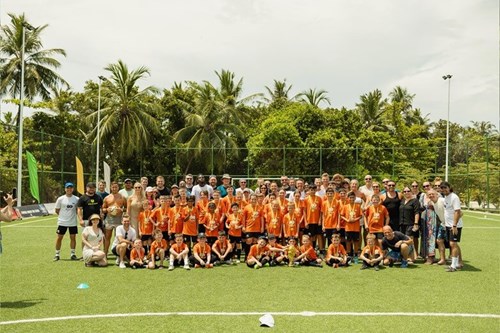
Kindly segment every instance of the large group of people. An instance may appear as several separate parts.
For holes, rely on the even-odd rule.
[[[71,259],[80,260],[76,255],[76,236],[79,224],[82,229],[82,256],[86,266],[106,266],[109,250],[116,256],[116,264],[120,267],[163,269],[165,262],[170,271],[179,266],[187,269],[245,262],[248,267],[256,268],[279,265],[323,267],[323,263],[334,268],[360,263],[362,269],[392,266],[396,263],[403,269],[421,259],[426,264],[446,265],[447,261],[445,249],[450,248],[451,263],[446,270],[452,273],[462,268],[463,262],[459,244],[463,222],[459,199],[449,183],[436,178],[433,182],[425,181],[421,185],[415,181],[397,190],[396,182],[388,178],[378,182],[367,174],[361,187],[357,179],[348,179],[340,174],[330,175],[325,173],[311,182],[283,176],[277,181],[258,178],[254,187],[250,189],[247,179],[232,180],[228,174],[222,175],[220,185],[216,176],[197,175],[195,184],[193,175],[188,174],[177,184],[166,187],[164,176],[157,176],[155,186],[150,186],[148,177],[143,177],[135,183],[129,177],[123,181],[123,189],[116,181],[110,184],[110,193],[105,192],[105,182],[87,184],[85,193],[79,198],[73,194],[74,184],[65,183],[65,194],[58,198],[55,206],[58,220],[55,261],[60,259],[61,242],[68,229],[70,236]]]

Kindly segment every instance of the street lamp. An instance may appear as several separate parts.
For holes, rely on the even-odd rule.
[[[100,143],[100,119],[101,99],[101,85],[103,81],[107,81],[107,79],[103,76],[99,76],[98,95],[98,108],[97,112],[98,116],[97,125],[97,139],[96,160],[96,183],[100,182],[99,181],[99,163]]]
[[[452,75],[448,74],[441,77],[445,80],[448,80],[448,105],[447,116],[446,137],[446,143],[445,164],[445,181],[448,181],[448,176],[449,156],[449,128],[450,108],[450,95],[451,81]]]
[[[24,98],[24,82],[25,62],[24,58],[25,54],[25,33],[26,29],[31,31],[35,29],[34,27],[24,21],[22,24],[22,42],[20,58],[21,64],[21,71],[20,94],[20,103],[19,112],[18,145],[18,160],[17,195],[17,207],[22,207],[22,162],[23,140],[23,120]]]

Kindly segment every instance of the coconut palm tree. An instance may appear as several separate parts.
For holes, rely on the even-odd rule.
[[[328,105],[331,105],[330,99],[325,95],[328,93],[326,90],[321,90],[317,91],[316,89],[309,89],[309,90],[299,93],[296,98],[303,103],[305,103],[319,108],[319,103],[324,102],[328,103]]]
[[[24,95],[27,100],[32,101],[35,97],[40,97],[45,100],[49,99],[51,95],[51,90],[62,85],[69,88],[68,84],[55,70],[59,68],[62,64],[53,56],[65,56],[66,52],[62,49],[57,48],[51,49],[43,49],[43,44],[41,40],[41,35],[49,25],[43,25],[31,30],[25,29],[25,49],[24,60],[25,64]],[[11,21],[11,25],[6,25],[1,27],[0,38],[0,96],[7,94],[14,98],[20,95],[21,87],[21,57],[23,26],[28,25],[24,14],[17,16],[13,14],[9,14]]]
[[[101,142],[120,157],[125,158],[132,156],[151,146],[154,135],[158,132],[159,124],[153,113],[159,105],[153,98],[159,91],[151,86],[141,90],[137,87],[137,82],[150,74],[149,69],[143,66],[131,71],[121,59],[117,63],[109,65],[104,69],[112,74],[108,80],[102,83],[101,94],[101,117],[100,130]],[[88,124],[96,124],[98,116],[96,110],[87,117]],[[91,138],[96,138],[97,125],[91,133]]]
[[[283,81],[275,80],[274,81],[272,89],[265,85],[266,90],[270,97],[264,97],[263,100],[271,107],[275,108],[279,108],[283,107],[291,101],[294,97],[289,97],[290,90],[292,89],[292,85],[287,86],[286,78]]]
[[[356,109],[359,114],[363,125],[365,129],[380,130],[385,130],[385,126],[383,124],[382,117],[384,113],[384,107],[387,101],[382,98],[381,90],[377,89],[372,92],[370,92],[361,96],[360,97],[361,102],[356,104]]]

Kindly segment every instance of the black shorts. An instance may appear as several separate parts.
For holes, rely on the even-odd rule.
[[[240,237],[229,235],[229,237],[230,243],[234,243],[241,244],[242,242],[242,238]]]
[[[184,239],[185,244],[186,243],[190,242],[192,243],[196,243],[197,241],[197,236],[187,235],[183,235]]]
[[[309,236],[313,237],[312,236],[320,235],[322,233],[321,226],[320,228],[319,224],[308,224],[308,227],[306,228],[306,232]]]
[[[169,236],[168,231],[162,231],[163,240],[164,238],[167,242],[169,240]]]
[[[130,258],[130,255],[131,249],[127,248],[126,251],[125,256],[126,258]],[[116,250],[116,247],[114,247],[112,248],[112,252],[115,256],[119,257],[119,255]]]
[[[170,241],[175,241],[175,233],[171,233],[173,234],[168,234],[168,238],[166,238]]]
[[[207,243],[211,246],[217,241],[217,237],[213,236],[208,237],[207,235]]]
[[[451,227],[446,227],[446,237],[449,241],[450,242],[460,242],[461,238],[462,227],[458,228],[457,229],[457,234],[455,235],[453,235]]]
[[[78,234],[78,227],[76,226],[69,227],[58,225],[56,232],[57,234],[62,235],[66,234],[66,233],[69,228],[69,235]]]
[[[261,233],[255,232],[247,232],[249,233],[245,233],[245,239],[254,238],[258,239],[261,235]]]
[[[374,232],[376,233],[372,233],[376,238],[376,239],[380,240],[383,239],[384,235],[383,236],[383,232]]]
[[[415,238],[419,238],[420,234],[420,232],[419,230],[415,231],[411,230],[413,229],[413,225],[402,225],[401,227],[401,231],[407,236]]]
[[[360,232],[346,232],[346,240],[349,241],[359,241],[360,237]]]
[[[323,236],[328,240],[329,240],[333,237],[331,236],[336,233],[336,229],[325,229],[324,233],[323,231]]]
[[[341,228],[340,230],[334,229],[332,230],[334,230],[334,234],[339,234],[341,238],[345,238],[346,237],[346,233],[345,228]]]
[[[142,242],[150,240],[152,237],[151,235],[141,235],[141,241],[144,241]]]

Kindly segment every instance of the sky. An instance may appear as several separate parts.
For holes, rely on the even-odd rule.
[[[108,75],[104,67],[121,59],[132,69],[145,65],[150,69],[152,75],[140,83],[143,87],[151,85],[161,88],[170,88],[174,82],[190,80],[217,83],[216,70],[226,69],[234,72],[238,78],[243,77],[244,96],[265,91],[265,86],[272,87],[273,81],[286,79],[292,86],[292,94],[313,88],[326,90],[334,108],[354,108],[361,95],[380,88],[385,97],[399,84],[415,96],[413,105],[432,121],[447,119],[448,103],[448,88],[450,88],[450,121],[466,126],[473,121],[489,121],[500,130],[499,84],[499,0],[493,0],[379,0],[375,1],[363,0],[188,0],[180,1],[158,0],[139,1],[121,0],[0,0],[0,18],[2,26],[10,23],[7,13],[24,14],[32,26],[49,25],[42,36],[45,48],[64,48],[67,53],[59,72],[76,91],[82,91],[85,81]],[[17,110],[14,105],[2,104],[2,112]],[[441,77],[447,74],[453,75],[450,84]]]

